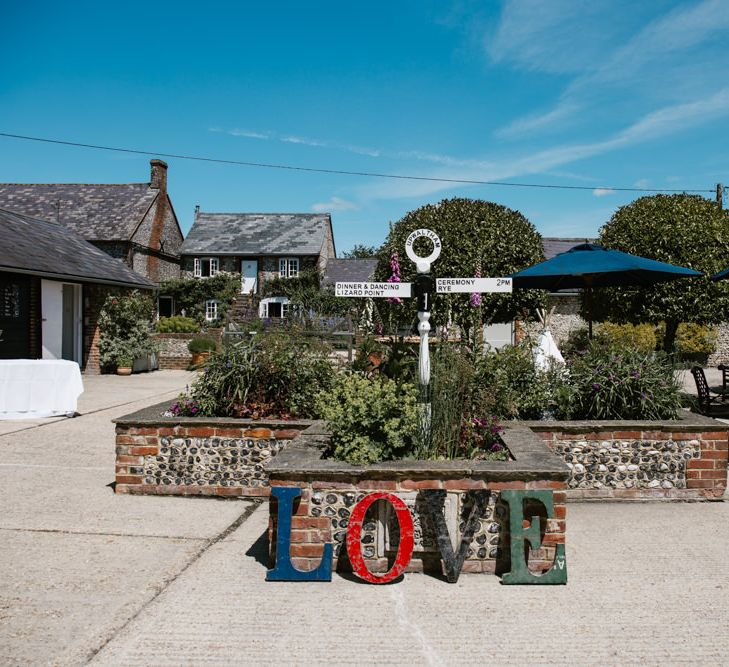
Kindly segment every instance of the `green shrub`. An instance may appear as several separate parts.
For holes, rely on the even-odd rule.
[[[318,412],[327,422],[332,433],[328,455],[353,464],[367,464],[400,458],[412,452],[418,430],[417,390],[411,384],[399,384],[385,377],[370,379],[356,373],[338,376],[330,390],[320,394],[317,399]]]
[[[624,349],[630,348],[645,352],[653,352],[656,348],[657,340],[654,326],[649,324],[618,324],[610,322],[605,322],[596,326],[595,331],[595,338],[600,341],[615,348]]]
[[[563,393],[558,399],[557,416],[564,419],[676,419],[680,405],[679,387],[674,377],[672,364],[665,356],[632,349],[612,350],[594,341],[584,353],[575,357],[568,363],[569,381],[569,391]]]
[[[105,368],[120,366],[122,361],[128,366],[135,358],[146,355],[156,350],[156,345],[150,338],[149,331],[154,309],[154,303],[151,296],[135,291],[125,294],[107,296],[99,314],[99,352],[101,365]]]
[[[173,316],[171,317],[163,317],[158,320],[156,324],[156,331],[159,333],[197,333],[200,329],[200,325],[194,318],[182,316]]]
[[[687,355],[710,355],[716,350],[717,332],[714,327],[705,326],[693,323],[683,323],[678,326],[675,348],[680,354]]]
[[[556,366],[547,371],[537,368],[533,361],[531,345],[527,340],[517,345],[507,345],[498,350],[490,351],[475,360],[476,367],[474,380],[476,387],[473,402],[475,416],[492,415],[506,419],[540,419],[557,401],[564,389],[565,380],[561,369]]]
[[[189,352],[195,353],[213,352],[217,347],[216,341],[208,337],[202,336],[197,336],[190,340],[187,347]]]
[[[199,404],[202,416],[224,416],[260,418],[277,416],[281,418],[317,416],[314,402],[316,394],[330,386],[334,370],[328,358],[329,347],[312,340],[301,340],[284,332],[267,334],[226,346],[222,351],[211,356],[202,374],[192,386],[191,397]]]

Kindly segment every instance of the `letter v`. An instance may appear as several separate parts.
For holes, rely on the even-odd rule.
[[[484,503],[483,492],[474,494],[474,503],[464,528],[458,548],[457,555],[453,550],[449,532],[445,521],[443,509],[446,493],[442,491],[431,491],[427,496],[426,506],[436,531],[436,539],[446,573],[446,578],[449,583],[456,583],[458,579],[469,548],[479,524],[479,519],[481,515]]]

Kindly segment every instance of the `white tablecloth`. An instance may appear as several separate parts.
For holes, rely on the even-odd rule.
[[[79,366],[76,362],[61,360],[20,360],[0,360],[0,420],[15,419],[29,419],[73,414],[76,410],[78,397],[84,390]]]

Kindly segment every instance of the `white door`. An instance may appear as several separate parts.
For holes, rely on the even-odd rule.
[[[80,362],[81,358],[81,285],[67,284],[55,281],[42,280],[41,285],[42,345],[42,359],[65,359]]]
[[[41,287],[42,340],[42,359],[62,359],[63,325],[63,282],[42,280]]]
[[[256,293],[257,289],[258,268],[258,264],[257,260],[242,260],[241,267],[242,282],[241,289],[241,293],[246,294]]]

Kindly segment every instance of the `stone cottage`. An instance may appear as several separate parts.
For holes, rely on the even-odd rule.
[[[294,278],[307,269],[318,268],[321,273],[325,273],[329,260],[336,257],[331,218],[330,214],[288,213],[213,213],[203,212],[196,208],[194,223],[181,248],[183,276],[204,279],[223,271],[241,274],[241,294],[258,307],[258,315],[263,318],[280,318],[288,315],[288,299],[284,296],[262,296],[264,282],[273,278]],[[217,302],[206,302],[206,319],[214,320],[218,318]]]
[[[98,317],[104,301],[110,293],[121,293],[132,289],[153,290],[155,285],[132,270],[120,260],[111,257],[63,225],[0,209],[0,232],[4,241],[0,248],[0,359],[65,359],[77,362],[85,373],[99,373],[99,338]]]
[[[184,239],[167,190],[167,163],[154,158],[150,163],[150,182],[123,184],[0,184],[0,208],[62,225],[111,256],[122,260],[127,266],[154,283],[180,276],[180,248]],[[169,304],[160,304],[164,308],[169,308]]]

